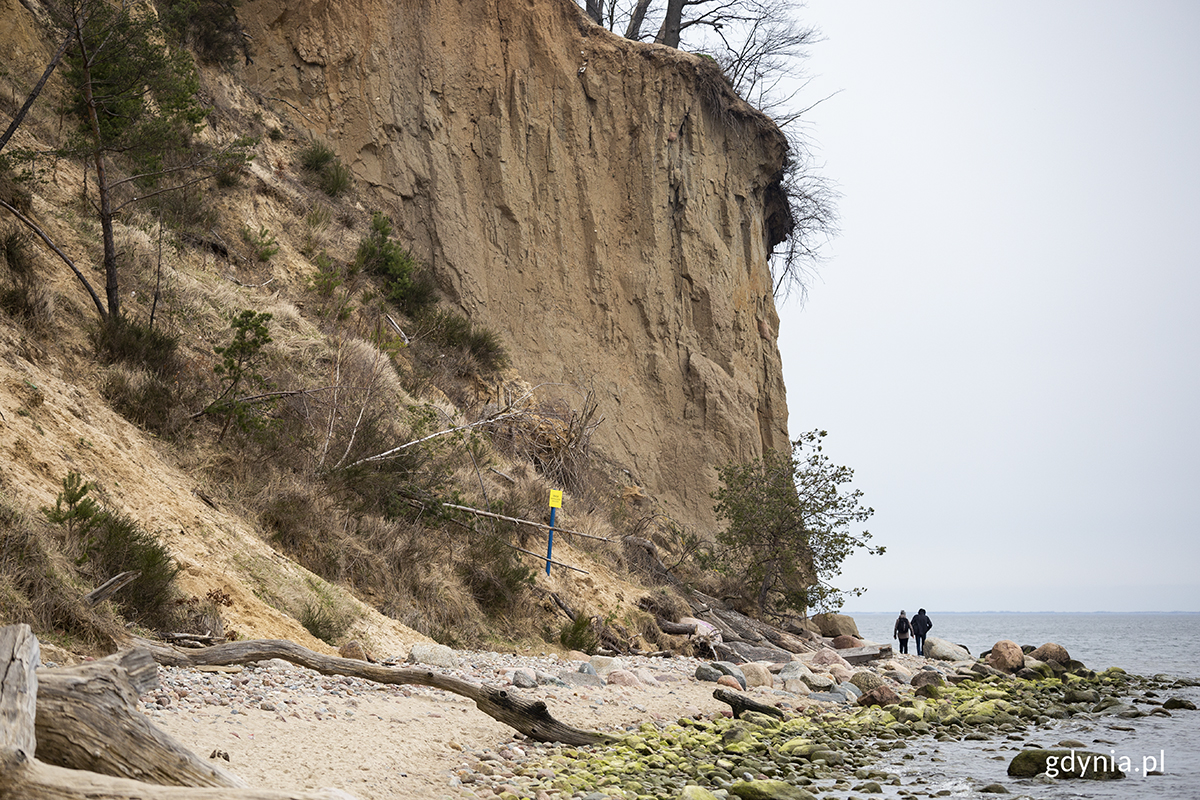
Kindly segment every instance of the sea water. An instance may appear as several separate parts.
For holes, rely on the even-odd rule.
[[[1173,710],[1170,717],[1067,719],[1024,731],[1019,740],[1002,738],[985,741],[938,742],[928,739],[910,739],[906,749],[889,751],[882,766],[901,775],[905,789],[931,795],[948,790],[951,797],[996,797],[978,792],[985,784],[1000,783],[1015,797],[1105,800],[1112,798],[1162,798],[1166,800],[1194,800],[1200,797],[1200,711]],[[1200,679],[1200,614],[949,613],[926,610],[934,624],[931,635],[966,646],[975,657],[1003,638],[1036,646],[1050,641],[1060,644],[1076,659],[1098,671],[1115,665],[1135,674],[1149,676],[1159,674]],[[1066,738],[1085,742],[1088,751],[1127,761],[1131,767],[1125,779],[1113,781],[1060,780],[1052,783],[1008,777],[1006,768],[1014,755],[1026,746],[1054,747]],[[863,638],[882,643],[889,642],[897,612],[852,614]],[[1159,702],[1175,695],[1200,705],[1200,688],[1189,687],[1159,691]],[[884,797],[895,796],[898,787],[886,786]],[[855,797],[862,793],[848,792],[821,795]],[[1164,775],[1144,775],[1151,770],[1163,771]],[[916,651],[910,639],[910,655]]]

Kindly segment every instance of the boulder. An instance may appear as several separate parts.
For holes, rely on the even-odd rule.
[[[816,652],[812,658],[813,665],[826,666],[834,664],[840,664],[849,669],[851,665],[847,661],[838,654],[836,650],[825,647]]]
[[[684,786],[679,796],[679,800],[718,800],[717,796],[705,788],[695,785]]]
[[[702,663],[697,666],[695,673],[696,680],[710,682],[716,682],[725,674],[709,663]]]
[[[863,693],[867,693],[881,686],[885,685],[884,680],[876,674],[868,670],[860,670],[852,675],[849,682],[860,689]]]
[[[1197,710],[1196,704],[1190,700],[1176,697],[1172,697],[1163,703],[1162,708],[1169,710],[1183,709],[1186,710]]]
[[[338,655],[343,658],[362,661],[374,661],[369,656],[361,642],[356,639],[347,642],[341,645],[338,650]]]
[[[438,644],[417,643],[412,646],[407,659],[408,663],[425,665],[451,669],[459,666],[458,660],[453,650],[446,645]]]
[[[759,686],[773,687],[774,683],[774,676],[764,664],[756,662],[752,662],[740,666],[746,682],[747,689]]]
[[[1101,780],[1123,778],[1125,774],[1115,766],[1113,755],[1074,750],[1026,749],[1017,754],[1011,761],[1007,771],[1010,777],[1033,777],[1037,775],[1044,774],[1051,778],[1080,778]]]
[[[628,687],[639,687],[643,685],[641,681],[631,672],[623,669],[615,669],[608,672],[605,678],[607,684]]]
[[[811,689],[800,677],[794,677],[783,680],[783,690],[793,694],[807,695]]]
[[[925,657],[938,660],[953,661],[968,660],[972,657],[966,648],[936,637],[927,637],[923,648]]]
[[[1024,667],[1025,656],[1020,646],[1011,640],[999,640],[992,648],[987,657],[987,663],[995,669],[1008,674],[1013,673]]]
[[[822,636],[829,637],[836,637],[842,635],[848,635],[861,638],[861,635],[853,618],[849,616],[835,613],[815,614],[811,619],[818,627]]]
[[[728,794],[741,800],[816,800],[816,796],[809,791],[780,780],[753,780],[734,783],[728,787]]]
[[[558,675],[561,681],[571,686],[582,687],[602,688],[606,685],[604,679],[594,674],[569,670],[565,670]]]
[[[1055,662],[1059,664],[1065,664],[1071,659],[1066,649],[1055,643],[1046,643],[1027,654],[1033,659],[1044,662]]]
[[[615,669],[620,669],[624,667],[616,658],[609,656],[594,655],[590,657],[589,662],[597,675],[604,677],[610,672]]]
[[[536,688],[538,684],[535,670],[521,668],[513,671],[510,676],[510,680],[514,687],[521,688]]]
[[[817,691],[828,691],[835,685],[835,681],[826,675],[811,673],[806,676],[802,676],[801,680],[812,690]]]
[[[880,686],[865,693],[857,699],[858,706],[881,706],[898,704],[900,699],[896,692],[889,687],[885,686]]]
[[[784,665],[778,674],[779,679],[786,681],[790,679],[799,678],[805,675],[811,674],[811,670],[802,661],[793,661]]]
[[[920,670],[913,675],[910,681],[911,685],[918,688],[922,686],[932,685],[935,686],[944,686],[946,682],[940,673],[934,670]]]
[[[711,664],[725,675],[730,676],[736,680],[742,690],[746,689],[747,683],[745,675],[739,666],[727,661],[716,661]]]
[[[840,683],[849,681],[855,672],[851,668],[838,664],[834,664],[829,667],[829,674]]]
[[[717,680],[718,685],[725,686],[737,690],[744,690],[745,688],[736,678],[730,675],[722,674],[718,681]]]
[[[860,639],[854,636],[848,635],[840,635],[833,638],[831,643],[834,649],[840,650],[854,648],[863,646],[864,642]]]

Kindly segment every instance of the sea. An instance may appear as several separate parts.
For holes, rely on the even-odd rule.
[[[907,797],[900,790],[934,796],[993,798],[979,790],[992,783],[1002,784],[1012,797],[1069,799],[1150,798],[1169,800],[1200,800],[1200,711],[1179,710],[1168,717],[1069,719],[1025,731],[1018,740],[940,742],[918,739],[909,740],[907,748],[889,751],[880,766],[901,775],[903,786],[884,786],[884,794],[871,797]],[[1072,657],[1099,671],[1114,665],[1136,675],[1200,679],[1200,613],[940,613],[932,609],[927,612],[935,626],[929,634],[964,646],[976,657],[1002,638],[1035,646],[1051,641],[1064,646]],[[1032,744],[1050,748],[1067,739],[1085,742],[1089,751],[1128,761],[1127,778],[1113,781],[1014,779],[1007,776],[1007,766],[1017,751]],[[852,613],[862,638],[881,643],[892,642],[892,628],[898,612],[862,613]],[[1200,687],[1182,687],[1159,691],[1157,701],[1179,696],[1200,706]],[[848,791],[839,796],[862,798],[862,792]]]

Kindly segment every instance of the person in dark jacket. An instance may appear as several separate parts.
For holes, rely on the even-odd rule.
[[[899,640],[899,652],[906,655],[908,651],[908,641],[910,634],[911,626],[904,610],[902,610],[894,625],[893,638]]]
[[[925,608],[920,608],[918,612],[911,620],[911,626],[915,639],[917,656],[924,656],[923,650],[926,637],[928,632],[933,626],[933,624],[927,615]]]

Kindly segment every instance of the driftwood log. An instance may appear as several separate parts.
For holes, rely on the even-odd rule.
[[[27,625],[14,625],[0,628],[0,800],[352,800],[352,796],[339,790],[299,791],[262,790],[229,786],[165,786],[49,764],[37,759],[39,729],[37,721],[41,697],[37,667],[40,659],[39,644]],[[123,692],[106,690],[92,693],[90,700],[124,704]],[[122,724],[115,716],[108,729],[111,738],[119,740],[123,737]],[[84,681],[84,685],[95,685],[96,676],[75,674],[69,681]],[[103,725],[102,715],[96,715],[94,722]],[[126,677],[125,686],[132,692],[132,685]],[[169,771],[171,764],[165,762],[163,769]]]
[[[738,719],[744,711],[752,711],[777,717],[782,719],[786,716],[783,711],[778,708],[760,703],[744,695],[722,688],[717,688],[713,693],[714,698],[731,706],[733,717]]]
[[[137,697],[158,686],[158,668],[148,650],[140,648],[74,667],[38,670],[36,729],[38,758],[48,764],[169,786],[207,786],[246,787],[245,781],[203,760],[167,735],[136,710]]]
[[[351,659],[323,655],[286,640],[253,640],[230,642],[200,649],[185,649],[137,638],[136,644],[149,650],[159,664],[171,666],[233,665],[277,658],[329,675],[343,675],[391,685],[418,685],[445,690],[472,699],[482,712],[534,740],[575,745],[603,744],[615,741],[613,736],[579,729],[558,721],[552,716],[544,702],[530,700],[513,694],[507,690],[441,674],[427,669],[382,666]]]

